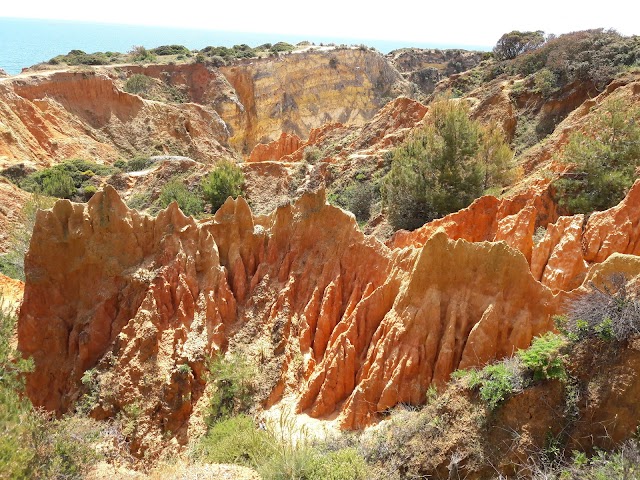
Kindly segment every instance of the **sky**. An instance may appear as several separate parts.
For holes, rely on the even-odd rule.
[[[326,37],[390,40],[445,44],[492,46],[503,33],[513,30],[539,30],[557,34],[590,28],[613,28],[626,35],[640,34],[640,0],[609,0],[595,8],[586,1],[544,0],[521,2],[514,0],[439,0],[435,2],[427,0],[391,0],[383,3],[374,1],[322,0],[315,2],[306,2],[299,0],[257,0],[225,1],[201,0],[161,2],[157,0],[110,0],[106,2],[94,2],[86,0],[31,0],[5,2],[0,17],[39,18],[178,27],[243,32],[315,35]]]

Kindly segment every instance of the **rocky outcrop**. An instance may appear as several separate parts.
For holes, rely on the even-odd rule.
[[[83,391],[80,380],[90,368],[105,372],[100,384],[102,402],[93,409],[94,417],[110,416],[134,403],[152,420],[140,434],[151,439],[188,429],[190,415],[204,388],[204,359],[233,343],[245,325],[252,325],[252,335],[270,339],[271,355],[282,357],[283,379],[295,356],[303,356],[304,372],[299,408],[320,416],[341,410],[343,427],[354,428],[368,424],[380,411],[399,402],[420,403],[430,382],[443,382],[453,369],[490,360],[527,344],[532,336],[549,328],[554,297],[531,277],[525,257],[505,245],[450,240],[437,234],[420,249],[392,251],[374,239],[361,234],[353,217],[325,203],[324,194],[307,194],[294,204],[283,206],[268,216],[254,218],[244,200],[228,201],[211,220],[200,223],[183,216],[174,204],[153,219],[128,209],[109,186],[84,205],[61,201],[50,211],[40,212],[26,261],[27,282],[19,323],[19,346],[23,354],[34,357],[36,369],[27,379],[27,392],[35,404],[61,413],[71,407]],[[299,389],[297,382],[283,387]]]
[[[556,291],[575,289],[581,285],[587,274],[590,265],[602,263],[615,253],[634,255],[640,255],[640,180],[638,180],[620,204],[606,211],[593,213],[588,219],[581,215],[570,217],[560,217],[555,224],[549,225],[543,238],[533,251],[531,266],[534,277]]]
[[[288,134],[283,132],[277,140],[266,144],[259,144],[254,147],[247,161],[250,162],[273,161],[279,161],[284,157],[292,154],[298,150],[301,146],[302,142],[298,136],[294,134]]]
[[[231,128],[231,144],[244,153],[249,153],[256,144],[275,140],[283,131],[305,139],[311,130],[327,123],[339,122],[359,125],[372,118],[385,102],[402,94],[412,94],[412,85],[404,80],[382,55],[371,50],[347,48],[321,52],[308,51],[279,57],[247,61],[220,69],[234,89],[241,105],[237,107],[225,106],[217,111]]]
[[[546,181],[541,182],[528,193],[499,200],[490,196],[481,197],[465,209],[433,221],[412,232],[398,231],[387,243],[391,248],[420,247],[438,231],[442,231],[451,239],[464,239],[471,242],[492,241],[503,241],[523,254],[528,261],[534,278],[556,292],[574,290],[582,284],[591,266],[603,262],[614,253],[640,255],[640,179],[634,185],[620,204],[606,211],[593,213],[588,219],[583,215],[559,218]],[[543,236],[536,242],[534,236],[543,229]]]
[[[437,83],[447,76],[465,71],[474,67],[479,64],[485,54],[481,52],[452,49],[445,50],[431,49],[404,48],[390,52],[387,57],[406,79],[416,84],[425,95],[433,92]]]
[[[22,301],[24,288],[24,283],[18,280],[8,277],[1,273],[0,274],[0,309],[4,312],[8,311],[12,314],[17,311]]]
[[[198,160],[209,162],[213,159],[233,155],[226,147],[228,132],[224,123],[212,108],[194,104],[171,104],[149,101],[119,90],[107,75],[94,71],[84,72],[54,72],[10,79],[0,85],[0,134],[4,140],[0,145],[0,166],[14,162],[18,159],[30,158],[43,165],[73,157],[84,157],[110,162],[124,155],[133,155],[142,153],[187,155]]]

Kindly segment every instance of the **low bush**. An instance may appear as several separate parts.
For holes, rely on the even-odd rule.
[[[60,198],[66,198],[70,199],[80,192],[81,194],[83,188],[89,185],[89,181],[96,175],[110,175],[117,172],[117,168],[107,165],[99,164],[82,159],[70,159],[52,167],[37,171],[29,175],[20,181],[21,188],[32,193],[37,193]],[[78,200],[82,200],[82,196],[78,196]]]
[[[246,415],[242,414],[237,416],[225,419],[211,425],[207,433],[201,440],[195,450],[196,457],[211,463],[229,463],[255,467],[260,464],[272,454],[273,444],[266,431],[257,429],[252,418]]]
[[[145,170],[151,167],[156,161],[147,156],[138,156],[126,161],[121,159],[113,163],[115,167],[125,172],[133,172]]]
[[[624,341],[640,334],[640,301],[638,297],[638,291],[628,285],[623,274],[615,274],[601,287],[591,284],[589,291],[572,302],[566,316],[557,318],[558,326],[573,341],[579,341],[589,338],[598,338],[602,340],[611,340]]]
[[[254,383],[257,374],[255,366],[246,359],[236,354],[217,356],[208,363],[208,367],[210,374],[210,381],[214,382],[215,389],[211,399],[207,416],[207,422],[211,425],[218,421],[249,410],[253,404],[253,394],[256,390]]]
[[[144,95],[148,94],[153,85],[153,79],[145,75],[141,74],[132,74],[127,80],[124,86],[124,89],[126,92],[138,95]]]
[[[460,379],[466,383],[466,387],[478,390],[480,397],[485,403],[490,410],[494,410],[515,392],[521,391],[524,386],[523,382],[522,369],[521,364],[517,358],[509,358],[500,362],[485,366],[480,370],[474,369],[453,371],[452,378]]]
[[[156,55],[152,51],[147,49],[143,46],[133,46],[129,52],[128,52],[131,57],[131,60],[135,62],[151,62],[156,61]]]
[[[230,161],[220,161],[214,168],[201,182],[201,186],[205,201],[211,204],[212,212],[216,212],[228,197],[236,198],[241,194],[244,183],[244,175],[240,167]]]
[[[24,265],[24,258],[29,246],[33,229],[35,224],[36,213],[40,209],[47,209],[53,206],[55,199],[37,194],[33,194],[30,199],[26,202],[20,213],[20,221],[15,225],[10,233],[7,253],[0,255],[0,272],[10,277],[23,281],[25,280]]]
[[[546,380],[551,379],[564,380],[567,378],[564,366],[564,359],[563,350],[566,344],[566,340],[563,336],[550,332],[542,336],[534,338],[530,347],[525,350],[519,350],[517,354],[524,366],[532,372],[534,381]]]
[[[204,212],[204,203],[198,194],[191,192],[181,180],[175,179],[168,182],[163,186],[158,199],[158,204],[161,208],[165,208],[171,203],[175,201],[185,215],[197,215]]]
[[[159,56],[178,55],[185,55],[191,52],[190,50],[184,46],[180,45],[164,45],[151,49],[150,52]]]
[[[561,154],[560,161],[569,165],[573,171],[561,179],[554,182],[557,192],[556,196],[558,203],[570,213],[588,213],[607,209],[619,203],[624,197],[636,178],[636,170],[640,165],[640,106],[626,104],[621,100],[608,100],[590,122],[585,130],[572,133],[567,145]]]

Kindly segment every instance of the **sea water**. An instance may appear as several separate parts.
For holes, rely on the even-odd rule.
[[[363,44],[373,47],[384,53],[403,47],[430,48],[460,48],[486,50],[483,46],[443,45],[380,40],[336,38],[311,36],[307,37],[296,35],[214,31],[210,30],[110,24],[54,20],[0,18],[0,68],[13,75],[19,73],[22,68],[28,67],[76,49],[91,53],[102,51],[127,52],[134,46],[141,45],[147,48],[152,48],[162,45],[176,44],[183,45],[191,49],[199,49],[209,46],[231,46],[244,43],[253,47],[267,43],[282,41],[294,44],[305,40],[316,43]]]

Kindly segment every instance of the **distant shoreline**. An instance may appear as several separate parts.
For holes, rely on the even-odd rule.
[[[402,48],[458,49],[488,51],[492,47],[486,46],[462,45],[347,38],[340,38],[260,33],[214,31],[210,30],[175,28],[60,20],[0,18],[0,67],[10,75],[18,74],[23,69],[48,60],[58,55],[65,54],[74,49],[82,50],[88,53],[112,51],[127,52],[133,45],[141,45],[150,48],[171,44],[183,45],[191,49],[201,49],[207,46],[231,46],[244,43],[253,47],[266,43],[287,42],[295,44],[305,40],[316,44],[327,43],[354,45],[361,44],[375,48],[383,54]]]

